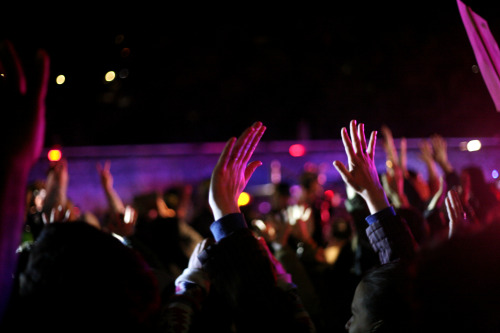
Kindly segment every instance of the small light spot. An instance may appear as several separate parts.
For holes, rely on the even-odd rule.
[[[295,144],[290,146],[289,151],[290,155],[294,157],[299,157],[304,155],[306,151],[305,147],[301,144]]]
[[[467,143],[467,149],[469,152],[476,151],[480,150],[481,148],[481,142],[478,140],[472,140]]]
[[[113,81],[115,79],[116,75],[114,71],[110,71],[106,73],[105,78],[106,81],[109,82]]]
[[[242,192],[239,197],[238,200],[238,206],[243,206],[247,205],[250,201],[250,195],[248,193],[244,192]]]
[[[56,78],[56,82],[58,85],[62,85],[65,81],[65,76],[63,75],[58,75]]]

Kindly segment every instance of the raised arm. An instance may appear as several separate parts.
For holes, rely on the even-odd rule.
[[[367,145],[364,130],[364,124],[359,124],[353,119],[350,123],[350,139],[345,126],[341,132],[342,138],[348,160],[348,169],[341,161],[334,161],[334,165],[337,169],[345,183],[360,195],[366,202],[371,215],[366,218],[368,225],[367,234],[374,251],[378,253],[381,264],[400,259],[409,259],[413,257],[417,248],[417,244],[406,222],[399,217],[391,206],[379,179],[374,159],[375,154],[376,132],[371,133],[370,140]]]
[[[110,168],[111,165],[109,160],[102,165],[99,163],[97,163],[96,168],[100,177],[101,184],[107,199],[111,212],[115,214],[123,214],[125,211],[125,206],[122,200],[119,195],[114,188],[113,183],[113,177]]]
[[[46,196],[43,203],[42,212],[42,216],[45,224],[56,222],[68,221],[71,211],[68,205],[67,188],[68,190],[69,177],[67,161],[64,157],[60,160],[55,162],[51,162],[50,170],[49,170],[46,181]]]
[[[419,144],[420,153],[419,158],[425,163],[428,173],[428,181],[430,193],[431,198],[435,194],[439,191],[440,185],[440,177],[438,172],[437,163],[434,158],[434,153],[432,148],[432,144],[427,140],[422,140]]]
[[[212,173],[210,186],[209,201],[216,221],[228,214],[241,212],[238,203],[238,199],[254,172],[262,163],[258,161],[249,162],[252,155],[266,129],[261,122],[256,122],[242,133],[238,139],[234,137],[228,140]]]
[[[377,131],[372,131],[369,142],[367,145],[364,129],[364,123],[358,125],[356,120],[350,121],[350,129],[351,139],[346,128],[342,128],[341,135],[348,160],[348,168],[341,162],[337,160],[333,163],[339,173],[346,184],[350,186],[366,201],[371,214],[375,213],[389,207],[390,203],[380,182],[374,159],[375,153],[376,137]]]
[[[10,296],[17,259],[15,252],[21,241],[21,232],[24,221],[25,207],[25,192],[30,170],[39,157],[43,147],[45,130],[45,98],[47,93],[49,73],[49,57],[45,51],[39,50],[36,55],[34,71],[30,74],[30,80],[28,81],[14,46],[8,41],[4,41],[0,46],[0,96],[5,124],[4,128],[0,132],[0,141],[4,143],[0,149],[1,162],[0,197],[0,321],[3,316]]]

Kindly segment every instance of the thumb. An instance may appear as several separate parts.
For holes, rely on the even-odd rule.
[[[246,168],[245,171],[245,179],[247,183],[257,168],[262,165],[262,162],[260,161],[254,161],[250,163],[249,163]]]

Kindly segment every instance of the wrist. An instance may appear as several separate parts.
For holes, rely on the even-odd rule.
[[[237,213],[241,213],[241,210],[240,210],[238,205],[231,205],[223,206],[217,205],[213,207],[212,206],[212,210],[214,217],[215,220],[218,220],[223,217],[230,214]]]
[[[390,204],[385,192],[382,188],[380,189],[376,189],[378,190],[368,192],[364,197],[371,214],[373,214],[386,208],[390,206]]]

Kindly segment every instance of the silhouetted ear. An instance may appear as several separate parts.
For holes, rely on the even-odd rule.
[[[384,322],[383,320],[378,320],[380,321],[375,322],[371,328],[370,331],[370,333],[379,333],[383,332]]]

